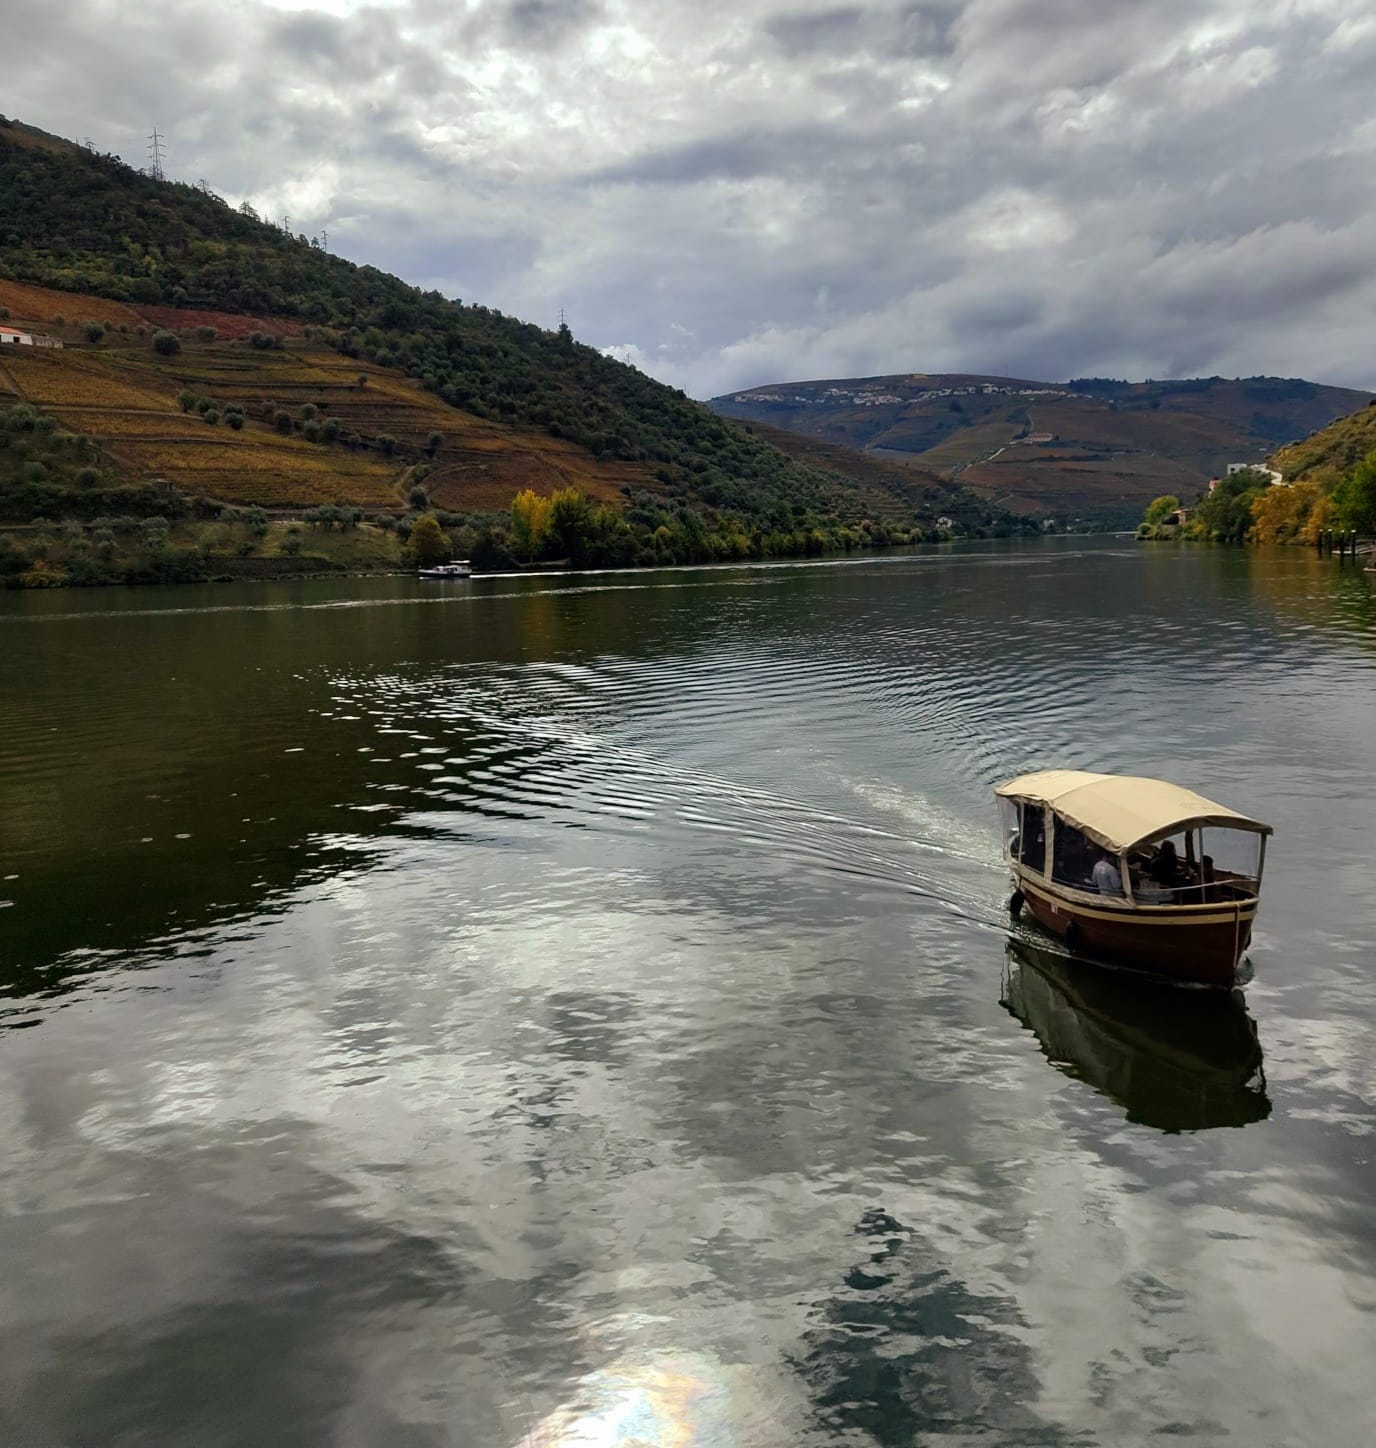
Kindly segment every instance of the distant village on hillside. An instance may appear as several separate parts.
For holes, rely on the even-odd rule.
[[[1060,388],[1034,388],[988,384],[977,384],[957,387],[919,388],[910,398],[875,390],[831,387],[809,393],[784,393],[774,390],[749,391],[735,394],[732,400],[738,403],[791,404],[818,405],[845,402],[860,406],[880,406],[901,404],[905,402],[978,395],[987,396],[1000,395],[1035,398],[1083,398],[1089,395]]]

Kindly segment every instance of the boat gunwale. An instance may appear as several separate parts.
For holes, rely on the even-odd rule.
[[[1028,887],[1048,899],[1060,901],[1072,909],[1095,918],[1117,921],[1129,920],[1166,925],[1202,925],[1232,923],[1239,918],[1248,919],[1255,917],[1261,896],[1257,892],[1228,902],[1146,903],[1101,894],[1054,882],[1043,874],[1029,872],[1019,862],[1009,860],[1017,885],[1025,894]]]

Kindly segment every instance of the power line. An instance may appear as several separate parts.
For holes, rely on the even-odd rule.
[[[155,127],[148,139],[148,151],[150,158],[149,174],[156,180],[161,181],[165,180],[163,163],[164,153],[164,137]]]

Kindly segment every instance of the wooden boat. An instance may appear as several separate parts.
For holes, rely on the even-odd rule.
[[[419,578],[429,580],[443,580],[468,578],[472,576],[472,569],[468,560],[456,560],[451,562],[420,569]]]
[[[1014,879],[1009,912],[1016,918],[1025,907],[1041,925],[1087,954],[1183,982],[1227,988],[1235,985],[1238,965],[1250,943],[1257,908],[1269,826],[1166,781],[1061,769],[1024,775],[996,787],[1004,827],[1005,855]]]
[[[1170,1132],[1244,1126],[1270,1115],[1259,1034],[1239,991],[1201,991],[1188,1010],[1180,1010],[1180,993],[1171,984],[1137,972],[1110,969],[1022,939],[1008,942],[1000,1002],[1036,1036],[1047,1059],[1062,1072],[1084,1082],[1125,1110],[1128,1120]]]

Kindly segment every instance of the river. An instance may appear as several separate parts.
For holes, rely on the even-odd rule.
[[[423,585],[405,578],[0,596],[0,1442],[17,1445],[690,1445],[1137,1444],[1158,1438],[1366,1448],[1376,1437],[1368,1374],[1376,1356],[1376,892],[1372,888],[1376,730],[1376,605],[1368,578],[1301,550],[1192,550],[1070,539],[802,564]],[[1069,962],[1008,925],[990,787],[1000,778],[1049,763],[1169,776],[1276,825],[1245,999],[1149,988]]]

